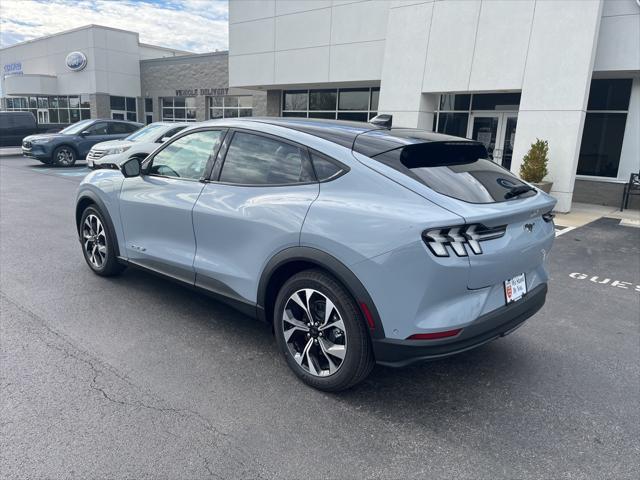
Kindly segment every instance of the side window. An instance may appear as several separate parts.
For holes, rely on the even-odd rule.
[[[166,132],[162,137],[163,138],[170,138],[174,136],[175,134],[179,132],[185,128],[186,127],[182,126],[174,129],[172,129]]]
[[[134,124],[126,124],[127,132],[128,133],[132,133],[142,128],[140,125]]]
[[[109,134],[114,134],[112,135],[121,134],[126,134],[131,133],[135,130],[130,129],[131,125],[124,123],[119,123],[115,122],[109,124]]]
[[[188,179],[200,179],[203,175],[209,158],[221,141],[222,135],[222,131],[218,130],[210,130],[191,133],[174,141],[161,151],[153,158],[149,173],[158,175]]]
[[[276,185],[302,183],[315,181],[308,161],[302,150],[295,146],[265,137],[241,132],[236,132],[233,137],[225,158],[220,177],[220,182],[248,185]]]
[[[337,176],[343,172],[343,168],[329,159],[329,158],[323,155],[316,152],[311,152],[312,161],[318,181],[325,181]]]
[[[108,134],[108,124],[104,122],[100,122],[92,125],[87,128],[86,130],[88,130],[90,136],[99,135],[104,135]]]

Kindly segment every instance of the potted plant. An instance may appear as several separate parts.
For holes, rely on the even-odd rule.
[[[530,149],[524,157],[520,170],[520,176],[523,180],[532,184],[546,193],[550,193],[553,183],[548,181],[543,181],[548,173],[547,165],[548,163],[548,149],[549,151],[548,141],[539,139],[536,139],[536,142],[532,143]]]

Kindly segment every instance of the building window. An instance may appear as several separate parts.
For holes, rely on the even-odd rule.
[[[146,98],[144,99],[145,119],[145,124],[149,124],[153,122],[153,102],[152,98]]]
[[[282,115],[286,117],[296,117],[350,120],[366,122],[377,114],[380,88],[376,87],[371,88],[314,89],[308,90],[289,90],[283,92]]]
[[[207,98],[207,103],[210,119],[246,117],[252,116],[252,108],[253,96],[212,96]]]
[[[132,97],[110,96],[110,100],[111,118],[117,120],[124,120],[137,121],[136,97]]]
[[[91,118],[89,96],[87,95],[77,95],[73,96],[54,96],[10,97],[6,97],[6,111],[30,111],[37,118],[39,123],[64,124],[74,123],[78,121]]]
[[[160,100],[161,105],[162,121],[173,122],[196,122],[196,97],[162,97]]]
[[[632,79],[594,79],[591,83],[590,91],[577,169],[577,174],[582,175],[605,177],[617,177],[630,99]]]
[[[435,114],[433,130],[439,133],[461,137],[467,137],[468,125],[471,111],[518,111],[521,95],[518,91],[514,93],[459,94],[441,94]]]

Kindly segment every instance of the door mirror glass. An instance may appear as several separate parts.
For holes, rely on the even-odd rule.
[[[141,163],[139,158],[133,157],[126,161],[121,167],[121,171],[125,178],[135,177],[140,175],[141,171]]]

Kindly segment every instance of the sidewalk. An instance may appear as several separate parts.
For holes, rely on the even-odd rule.
[[[7,156],[13,156],[20,155],[22,154],[21,147],[0,147],[0,157]]]
[[[558,234],[562,234],[603,217],[620,219],[620,224],[625,226],[640,227],[640,210],[627,209],[620,213],[619,208],[592,204],[578,203],[573,202],[570,214],[557,213],[554,221],[559,230]]]

